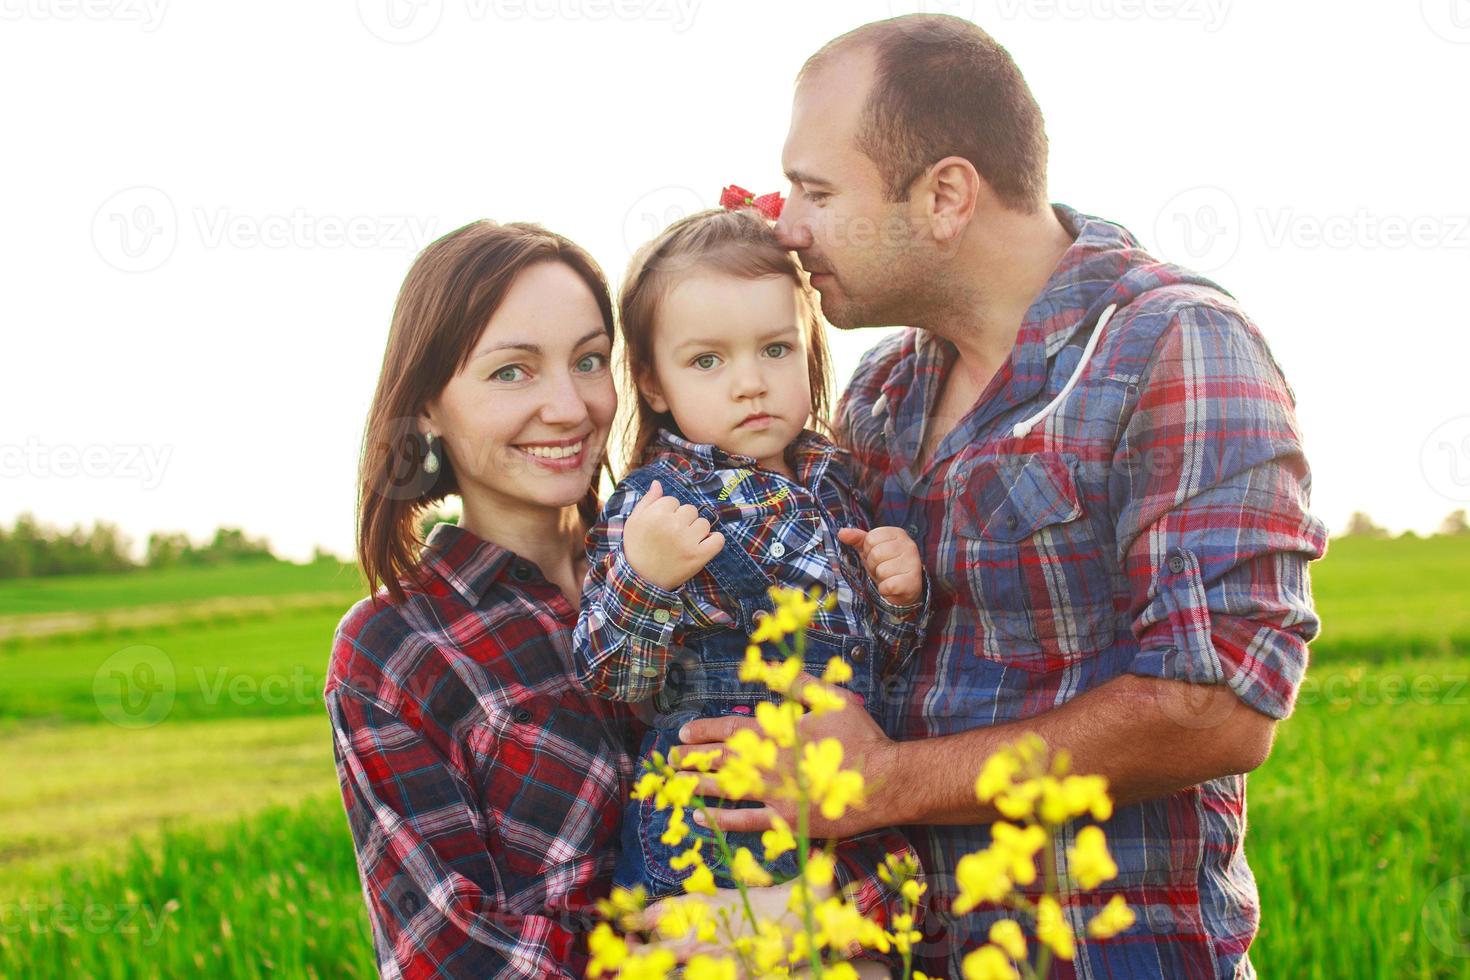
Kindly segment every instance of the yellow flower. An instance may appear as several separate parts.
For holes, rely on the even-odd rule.
[[[895,949],[901,954],[911,951],[913,945],[922,939],[922,933],[913,928],[913,916],[909,913],[900,913],[893,916],[890,937]]]
[[[719,750],[710,750],[705,752],[691,751],[683,752],[678,755],[679,764],[685,769],[692,768],[700,772],[709,772],[720,755]]]
[[[787,748],[794,746],[796,738],[796,724],[801,712],[801,706],[794,702],[786,701],[779,704],[768,702],[762,702],[756,705],[756,719],[760,727],[774,742],[778,747]]]
[[[800,696],[802,701],[814,716],[821,716],[829,712],[841,710],[845,707],[846,703],[839,692],[816,684],[808,684],[802,688]]]
[[[688,834],[689,828],[684,818],[684,808],[680,806],[675,806],[672,811],[667,828],[660,836],[661,842],[669,846],[676,846],[681,843]]]
[[[1075,953],[1074,935],[1070,926],[1063,918],[1061,909],[1055,898],[1045,894],[1037,902],[1037,936],[1044,943],[1049,946],[1058,958],[1069,961],[1073,960]]]
[[[960,892],[953,905],[954,913],[963,915],[983,902],[998,902],[1011,891],[1012,883],[1007,873],[1006,859],[992,848],[963,856],[956,866],[956,876]]]
[[[738,673],[740,680],[749,683],[762,681],[765,675],[766,665],[759,646],[752,644],[746,647],[745,656]]]
[[[773,815],[772,820],[773,824],[772,828],[763,832],[761,837],[767,861],[773,861],[788,851],[795,850],[796,843],[789,824],[778,815]]]
[[[823,681],[830,684],[841,684],[851,680],[853,676],[853,671],[850,665],[840,657],[834,656],[828,662],[822,676]]]
[[[1019,980],[1020,976],[1003,951],[995,946],[987,944],[967,954],[962,962],[962,969],[965,980]]]
[[[766,686],[773,691],[785,694],[789,693],[797,675],[801,673],[802,664],[798,658],[793,656],[788,658],[780,664],[768,668],[765,680]]]
[[[690,805],[695,791],[698,786],[698,775],[694,773],[677,773],[667,778],[655,797],[655,808],[661,810],[671,807],[686,807]]]
[[[911,879],[903,882],[900,888],[901,895],[910,906],[917,906],[922,895],[927,889],[926,885],[916,879]]]
[[[639,777],[630,795],[633,800],[641,800],[653,796],[662,788],[664,781],[663,773],[646,771]]]
[[[687,980],[737,980],[737,965],[732,959],[716,959],[704,954],[699,954],[690,959],[686,965],[684,975]]]
[[[676,967],[676,961],[672,952],[661,950],[631,955],[623,965],[618,980],[666,980],[667,975]]]
[[[621,969],[629,955],[626,943],[620,936],[616,935],[607,922],[597,924],[588,937],[588,946],[591,958],[587,971],[588,976],[595,978],[600,976],[605,972],[615,972]]]
[[[993,754],[986,759],[976,783],[976,794],[980,802],[989,803],[999,795],[1009,789],[1020,770],[1020,762],[1017,756],[1007,748]]]
[[[1060,781],[1050,776],[1040,779],[1041,795],[1041,802],[1038,810],[1041,821],[1049,825],[1058,826],[1066,822],[1071,816],[1068,806],[1068,800]]]
[[[1062,790],[1066,798],[1069,817],[1077,817],[1089,812],[1095,820],[1104,821],[1110,818],[1112,813],[1112,803],[1107,791],[1108,785],[1106,778],[1101,776],[1074,776],[1065,777],[1062,784]]]
[[[669,859],[669,865],[671,869],[677,871],[688,867],[705,864],[700,851],[703,844],[703,839],[696,838],[689,849]]]
[[[989,932],[989,940],[1001,949],[1014,961],[1020,961],[1026,959],[1027,947],[1021,927],[1015,920],[1003,919],[993,924]]]
[[[668,898],[655,907],[660,911],[656,930],[665,939],[679,939],[693,933],[702,941],[713,941],[716,937],[716,926],[708,904],[699,898],[675,896]]]
[[[748,886],[760,887],[772,884],[774,878],[756,860],[749,848],[741,847],[735,852],[730,869],[731,876],[738,881]]]
[[[859,975],[854,967],[848,961],[841,961],[837,963],[823,967],[823,976],[832,980],[860,980]]]
[[[1133,925],[1136,920],[1135,914],[1120,895],[1114,895],[1102,910],[1098,912],[1088,924],[1088,935],[1098,939],[1108,939],[1124,931]]]
[[[756,935],[749,938],[747,946],[748,954],[759,972],[763,975],[774,973],[787,955],[785,934],[777,924],[767,919],[759,919]]]
[[[1007,790],[996,797],[995,802],[996,807],[1007,819],[1022,820],[1030,818],[1034,813],[1037,800],[1042,795],[1042,783],[1034,778],[1013,785]]]
[[[1082,888],[1091,889],[1118,876],[1118,868],[1108,852],[1103,831],[1095,826],[1087,826],[1076,834],[1076,846],[1068,849],[1069,870]]]
[[[831,885],[834,878],[835,866],[832,857],[821,851],[814,851],[807,860],[805,877],[808,883],[815,888],[824,888]]]
[[[683,884],[686,894],[702,894],[713,896],[717,893],[712,873],[705,865],[701,864],[691,872]]]
[[[992,827],[993,848],[997,853],[997,857],[1005,863],[1009,877],[1018,884],[1025,885],[1033,883],[1036,877],[1035,856],[1046,844],[1046,832],[1039,826],[1032,824],[1023,829],[999,820]]]
[[[864,788],[862,774],[856,771],[840,769],[844,750],[836,738],[826,738],[815,744],[808,744],[804,748],[801,770],[807,781],[808,791],[812,800],[817,803],[823,816],[830,820],[839,819],[850,805],[862,803]]]
[[[715,779],[721,790],[728,798],[742,799],[760,792],[764,784],[760,769],[770,770],[775,767],[778,751],[776,744],[753,730],[741,728],[727,740],[725,757],[720,768],[715,774]]]
[[[647,899],[646,889],[640,885],[631,890],[615,886],[607,899],[600,899],[595,903],[599,915],[613,923],[620,931],[629,932],[639,929]]]

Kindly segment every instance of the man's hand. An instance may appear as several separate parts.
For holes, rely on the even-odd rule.
[[[858,548],[869,575],[883,598],[896,605],[909,605],[918,601],[923,593],[923,567],[918,546],[903,528],[885,526],[866,531],[854,528],[843,528],[838,531],[838,539],[841,543]]]
[[[818,716],[805,714],[798,723],[803,744],[812,744],[825,738],[836,738],[843,746],[843,767],[862,772],[868,797],[865,806],[850,808],[839,820],[829,821],[814,810],[811,814],[811,837],[816,838],[842,838],[903,821],[886,794],[898,745],[887,737],[852,692],[826,684],[803,672],[793,686],[794,693],[807,683],[827,688],[844,701],[844,707]],[[757,722],[748,716],[729,716],[691,721],[680,730],[681,745],[675,752],[723,750],[723,742],[741,728],[760,730]],[[793,827],[797,824],[794,802],[765,796],[756,798],[766,806],[745,809],[711,810],[724,831],[762,831],[771,828],[773,814],[778,814]],[[704,797],[722,797],[714,775],[702,775],[697,792]],[[778,757],[778,770],[794,774],[796,761],[789,750]],[[773,788],[782,781],[779,773],[767,774],[766,783]],[[703,813],[696,812],[693,819],[703,826]]]
[[[676,499],[663,494],[661,484],[655,480],[646,494],[637,502],[625,521],[623,532],[623,550],[629,564],[644,579],[665,590],[676,590],[702,569],[724,546],[724,535],[711,531],[710,523],[691,504],[680,505]]]

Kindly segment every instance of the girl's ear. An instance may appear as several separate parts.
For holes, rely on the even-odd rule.
[[[640,392],[653,410],[661,414],[669,411],[668,404],[655,377],[650,373],[640,377],[637,383]]]

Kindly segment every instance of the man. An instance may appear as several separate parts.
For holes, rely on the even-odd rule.
[[[1080,938],[1075,960],[1052,975],[1094,977],[1253,977],[1247,951],[1259,925],[1257,890],[1244,856],[1245,776],[1268,756],[1276,721],[1289,715],[1317,626],[1306,567],[1325,550],[1325,528],[1307,511],[1310,482],[1289,388],[1256,328],[1223,288],[1148,256],[1124,228],[1046,202],[1046,139],[1039,109],[1009,54],[973,23],[923,14],[866,25],[825,45],[800,72],[783,162],[793,188],[777,228],[811,273],[827,319],[839,329],[909,324],[865,355],[836,419],[883,523],[905,526],[919,543],[933,581],[934,613],[916,668],[884,701],[891,741],[858,710],[809,719],[813,736],[837,735],[866,771],[870,805],[814,832],[838,837],[888,823],[910,824],[932,887],[920,967],[932,975],[958,976],[964,954],[982,944],[998,913],[950,914],[958,857],[986,846],[997,812],[975,800],[975,778],[985,757],[1028,730],[1071,754],[1074,771],[1106,775],[1117,807],[1103,826],[1120,874],[1099,889],[1069,897],[1065,914]],[[1126,899],[1138,920],[1124,935],[1101,943],[1085,939],[1085,921],[1115,893]],[[687,726],[686,744],[717,743],[743,722],[721,718]],[[770,819],[766,808],[721,814],[728,829],[757,829]],[[1075,827],[1057,841],[1055,858],[1064,870]],[[1102,152],[1128,153],[1125,128]]]

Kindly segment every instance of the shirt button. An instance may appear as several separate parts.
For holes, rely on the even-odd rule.
[[[635,672],[638,676],[647,678],[656,677],[658,673],[657,669],[649,665],[643,665],[635,668]]]
[[[917,540],[919,533],[918,527],[916,523],[911,523],[906,526],[906,529],[911,538]]]
[[[523,582],[528,581],[531,577],[531,569],[526,565],[517,562],[512,568],[512,576],[516,581]]]
[[[772,557],[780,559],[785,554],[786,550],[785,545],[778,541],[772,544],[769,550]]]
[[[513,717],[516,722],[523,724],[529,722],[531,718],[531,714],[529,710],[523,707],[517,707],[513,713]]]
[[[851,648],[849,652],[850,659],[856,663],[862,663],[866,659],[867,653],[867,649],[865,645],[859,644]]]
[[[1006,524],[1008,528],[1013,530],[1018,526],[1019,520],[1017,514],[1011,513],[1006,516]]]
[[[653,619],[660,624],[666,624],[670,618],[670,613],[668,609],[660,608],[653,612]]]
[[[1185,559],[1180,555],[1175,554],[1169,557],[1167,562],[1169,570],[1173,573],[1177,574],[1182,573],[1185,569],[1187,564]]]

